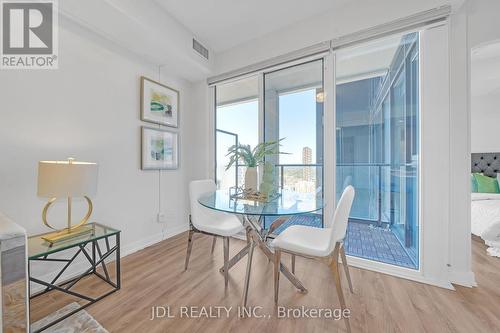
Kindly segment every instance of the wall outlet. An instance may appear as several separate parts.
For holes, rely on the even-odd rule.
[[[157,216],[157,222],[160,223],[166,223],[167,221],[167,219],[166,214],[162,213],[158,213]]]

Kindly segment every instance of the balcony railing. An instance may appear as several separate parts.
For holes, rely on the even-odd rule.
[[[322,189],[323,167],[321,164],[276,164],[275,166],[277,169],[278,186],[281,190],[286,189],[304,193],[316,193]],[[247,166],[241,163],[239,164],[235,164],[234,168],[235,176],[234,182],[237,187],[244,185],[244,177]]]
[[[356,190],[356,195],[351,212],[351,218],[359,220],[376,222],[377,226],[381,227],[385,223],[389,225],[399,224],[403,224],[408,220],[416,217],[416,212],[413,207],[417,207],[416,203],[417,169],[417,165],[412,163],[404,164],[369,163],[337,163],[336,182],[337,198],[341,195],[341,191],[348,185],[353,185]]]
[[[336,167],[336,195],[338,199],[346,185],[353,185],[356,190],[356,195],[351,212],[351,219],[374,223],[378,226],[389,225],[404,225],[407,221],[416,219],[417,195],[417,164],[357,163],[338,163]],[[305,195],[309,193],[317,195],[323,188],[323,164],[276,164],[277,171],[276,175],[280,189],[296,191]],[[245,165],[239,164],[234,167],[234,180],[229,186],[240,186],[244,185]]]
[[[299,192],[310,192],[314,193],[322,189],[323,168],[323,164],[275,164],[279,171],[279,187],[282,189],[292,189]]]

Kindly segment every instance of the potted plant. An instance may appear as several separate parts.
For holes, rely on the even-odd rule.
[[[233,166],[237,161],[241,161],[247,168],[245,175],[245,189],[254,192],[258,192],[258,178],[257,167],[264,163],[265,157],[280,154],[287,154],[279,151],[280,142],[285,139],[283,138],[276,141],[271,141],[260,143],[252,149],[250,145],[240,144],[234,145],[229,148],[226,156],[231,157],[226,169],[227,170]]]

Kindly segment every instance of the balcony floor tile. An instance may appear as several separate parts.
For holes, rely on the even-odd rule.
[[[415,253],[415,251],[405,250],[392,231],[370,227],[369,223],[356,222],[350,221],[348,224],[347,236],[345,241],[346,253],[355,256],[408,268],[417,268],[415,261],[410,257],[409,253]],[[275,231],[276,235],[280,233],[288,227],[292,225],[303,225],[315,227],[322,227],[321,217],[317,215],[302,215],[298,216],[292,216]],[[269,225],[272,221],[266,219],[266,225]]]

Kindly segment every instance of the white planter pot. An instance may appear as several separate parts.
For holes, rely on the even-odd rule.
[[[255,192],[259,191],[258,190],[258,175],[257,168],[255,167],[248,167],[245,174],[245,190],[251,190]]]

